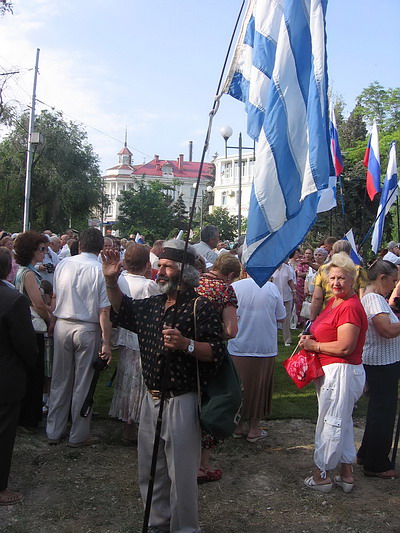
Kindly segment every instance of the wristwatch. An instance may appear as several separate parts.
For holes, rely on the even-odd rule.
[[[186,353],[192,354],[194,352],[195,348],[195,341],[193,339],[189,339],[189,344],[186,350],[188,352]]]

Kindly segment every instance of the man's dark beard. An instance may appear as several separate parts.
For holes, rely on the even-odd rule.
[[[162,294],[169,294],[177,290],[179,279],[179,274],[175,279],[167,276],[159,275],[158,274],[157,280],[157,284],[159,289]],[[162,280],[166,282],[167,283],[161,284],[159,282],[160,280]]]

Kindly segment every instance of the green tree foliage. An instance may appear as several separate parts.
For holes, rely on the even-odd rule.
[[[181,193],[176,200],[171,206],[176,226],[178,230],[186,230],[188,223],[188,214],[187,210],[186,205],[183,199],[183,194]]]
[[[367,133],[367,129],[363,118],[362,109],[358,104],[351,112],[348,118],[341,121],[340,126],[338,123],[338,132],[341,146],[349,148],[355,145],[358,141],[362,141],[364,143]]]
[[[138,232],[145,236],[146,240],[151,242],[157,239],[163,239],[173,231],[176,227],[176,219],[172,204],[170,191],[173,189],[158,181],[147,183],[142,179],[140,180],[135,180],[135,185],[133,189],[127,191],[123,191],[119,199],[120,205],[120,212],[119,221],[117,227],[120,232],[125,235]]]
[[[39,230],[49,228],[57,232],[64,231],[71,223],[74,228],[81,229],[87,227],[87,222],[101,203],[101,181],[97,156],[88,142],[86,132],[77,124],[65,121],[61,113],[44,111],[37,117],[35,130],[44,136],[44,144],[37,147],[33,157],[30,214],[31,228]],[[26,113],[19,120],[10,133],[0,145],[0,226],[12,231],[20,231],[22,223],[26,166],[26,149],[28,125],[28,117]]]
[[[386,89],[375,80],[365,89],[361,93],[358,98],[358,105],[361,107],[364,118],[368,124],[372,124],[375,118],[379,127],[387,131],[395,131],[400,125],[400,88],[391,89],[393,88]]]
[[[374,256],[371,250],[371,233],[365,238],[375,220],[379,204],[380,194],[376,195],[375,199],[371,202],[366,192],[366,167],[362,164],[368,140],[366,124],[371,125],[375,117],[379,125],[379,137],[381,172],[381,180],[383,184],[387,166],[390,144],[394,139],[400,147],[400,103],[399,99],[400,89],[385,89],[375,81],[368,88],[363,90],[357,100],[357,104],[350,114],[347,119],[342,116],[343,106],[336,111],[340,143],[344,162],[344,170],[342,176],[344,207],[344,217],[342,213],[342,198],[338,186],[337,197],[338,206],[329,212],[319,214],[316,223],[310,232],[306,240],[309,244],[318,245],[328,234],[340,238],[352,227],[358,246],[365,239],[361,252],[366,261]],[[398,239],[395,221],[395,206],[386,217],[382,242],[382,246],[392,239]]]
[[[216,226],[219,230],[221,239],[231,241],[235,240],[237,233],[237,216],[231,216],[226,208],[221,207],[217,207],[213,210],[213,214],[209,214],[204,217],[204,224],[210,224]]]

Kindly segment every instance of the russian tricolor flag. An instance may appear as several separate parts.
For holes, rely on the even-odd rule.
[[[367,176],[366,185],[368,194],[371,201],[372,201],[377,193],[381,191],[380,174],[380,159],[379,150],[378,133],[376,121],[374,123],[364,158],[364,164],[367,168]]]
[[[334,109],[333,103],[331,100],[330,105],[330,121],[329,128],[330,132],[331,152],[335,170],[336,177],[342,173],[343,169],[343,161],[340,149],[339,142],[338,134]]]

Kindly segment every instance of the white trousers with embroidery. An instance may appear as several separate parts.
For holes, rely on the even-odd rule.
[[[356,456],[354,437],[352,414],[355,403],[362,394],[365,381],[365,374],[363,365],[352,365],[345,363],[334,363],[323,367],[325,375],[315,381],[319,408],[315,437],[315,446],[314,461],[321,473],[322,478],[326,478],[326,472],[335,468],[339,462],[349,464],[353,462]]]

